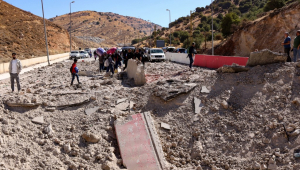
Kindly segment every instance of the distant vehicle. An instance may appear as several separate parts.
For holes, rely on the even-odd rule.
[[[165,61],[166,59],[165,55],[163,50],[159,48],[152,48],[148,50],[148,52],[147,56],[149,61]]]
[[[187,53],[187,49],[183,48],[178,48],[178,50],[177,48],[175,52],[178,53]]]
[[[127,47],[129,46],[125,47],[127,46],[123,47],[122,46],[122,50],[127,50],[127,52],[130,48],[132,51],[135,51],[136,48],[132,46]]]
[[[79,51],[79,54],[80,58],[89,58],[89,55],[87,51]]]
[[[118,53],[122,52],[122,48],[118,47],[117,50],[117,52],[120,52]]]
[[[89,52],[87,53],[91,52],[91,49],[90,48],[86,48],[83,50]]]
[[[80,59],[80,55],[79,51],[71,51],[71,53],[69,55],[69,59],[76,59],[74,58],[79,59]]]
[[[162,48],[164,52],[175,52],[175,47],[164,47]]]

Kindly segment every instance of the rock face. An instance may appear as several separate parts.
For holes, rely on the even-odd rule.
[[[264,50],[257,52],[252,52],[250,55],[250,57],[247,63],[247,66],[252,66],[263,65],[270,64],[274,63],[285,62],[287,58],[286,54],[273,52],[267,49],[264,49]]]
[[[289,6],[279,9],[270,12],[269,15],[265,16],[247,24],[243,27],[239,29],[223,44],[218,47],[215,51],[215,55],[223,55],[249,57],[251,52],[255,51],[256,49],[260,50],[265,49],[269,49],[276,52],[284,50],[281,43],[284,39],[283,34],[285,32],[289,32],[292,40],[290,44],[293,44],[296,32],[300,26],[299,20],[300,14],[300,7],[299,3],[294,3]]]

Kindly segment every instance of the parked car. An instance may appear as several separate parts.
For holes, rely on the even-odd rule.
[[[159,48],[152,48],[148,50],[148,52],[147,56],[149,61],[165,61],[166,59],[165,55],[163,50]]]
[[[162,48],[164,52],[175,52],[175,47],[164,47]]]
[[[80,58],[89,58],[89,55],[87,51],[79,51],[79,54]]]
[[[187,49],[183,48],[178,48],[178,50],[177,48],[175,52],[178,53],[187,53]]]
[[[80,59],[80,55],[79,51],[71,51],[71,53],[69,55],[69,59],[76,59],[74,58],[79,59]]]
[[[86,48],[83,50],[89,52],[87,53],[91,52],[91,49],[90,48]]]

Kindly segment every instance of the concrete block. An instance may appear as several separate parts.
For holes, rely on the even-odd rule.
[[[267,49],[264,49],[264,50],[256,52],[254,52],[250,53],[250,57],[248,61],[246,66],[251,66],[263,65],[275,63],[284,62],[288,59],[287,58],[286,54],[282,53],[279,53],[273,52]]]
[[[134,81],[135,85],[140,86],[144,85],[145,83],[146,85],[146,80],[144,71],[144,67],[141,65],[140,64],[137,68],[137,69],[136,73],[134,77]]]
[[[127,75],[128,78],[130,79],[134,78],[137,70],[137,66],[138,64],[136,60],[129,59],[128,61],[128,65],[126,69]]]
[[[146,114],[147,119],[144,114],[137,114],[129,116],[126,120],[119,120],[115,121],[115,126],[116,134],[120,150],[121,156],[123,160],[123,164],[127,169],[134,170],[140,170],[144,169],[151,170],[160,170],[165,169],[161,158],[163,155],[162,149],[159,150],[159,145],[157,144],[159,141],[157,134],[153,131],[155,131],[152,120],[151,119],[150,114]]]
[[[44,120],[42,115],[41,117],[36,117],[32,119],[32,122],[38,124],[42,124],[40,125],[44,124]]]
[[[195,97],[194,98],[194,102],[195,106],[194,104],[195,108],[195,114],[199,114],[201,111],[204,105],[201,103],[201,100]]]

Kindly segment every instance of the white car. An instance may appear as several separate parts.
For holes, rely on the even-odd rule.
[[[79,51],[79,54],[80,58],[89,58],[89,55],[87,51]]]
[[[147,56],[149,61],[165,61],[166,59],[165,55],[162,49],[158,48],[152,48],[148,50],[148,52]]]
[[[79,51],[71,51],[70,55],[69,53],[69,58],[72,59],[80,59],[80,55]]]

